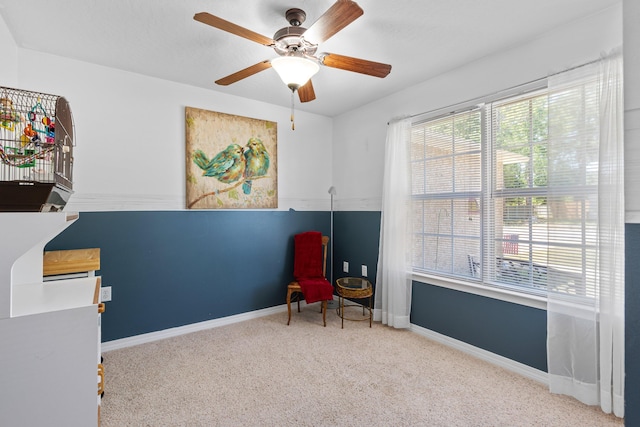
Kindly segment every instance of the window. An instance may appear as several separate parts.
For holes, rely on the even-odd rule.
[[[473,276],[469,265],[469,256],[479,260],[481,249],[481,208],[482,194],[481,175],[482,141],[481,110],[474,110],[412,126],[411,136],[412,183],[414,230],[414,268],[450,275]]]
[[[413,244],[413,271],[541,295],[549,289],[588,297],[591,281],[587,265],[594,262],[596,204],[593,199],[597,191],[597,160],[598,120],[594,82],[581,82],[558,93],[550,94],[544,89],[505,99],[494,100],[472,109],[413,123],[411,133]],[[552,136],[561,139],[570,149],[550,151],[549,141]]]

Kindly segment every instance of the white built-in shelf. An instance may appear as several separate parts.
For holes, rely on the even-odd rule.
[[[100,281],[99,277],[91,277],[63,280],[26,284],[22,284],[13,288],[12,303],[12,317],[28,315],[84,307],[98,303]]]

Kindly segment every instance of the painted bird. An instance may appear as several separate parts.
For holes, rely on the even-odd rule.
[[[270,160],[269,155],[261,139],[255,138],[250,138],[244,150],[244,156],[246,160],[246,166],[244,174],[245,180],[242,186],[244,194],[250,194],[252,185],[251,177],[265,176],[270,166]]]
[[[202,176],[213,177],[224,183],[232,183],[237,181],[242,178],[246,167],[246,161],[243,155],[243,150],[241,146],[237,144],[231,144],[224,150],[218,153],[213,159],[209,160],[204,152],[200,150],[196,150],[193,155],[193,162],[204,171]]]

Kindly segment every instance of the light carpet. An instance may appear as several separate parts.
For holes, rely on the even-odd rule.
[[[286,326],[286,312],[105,353],[106,388],[102,409],[102,427],[123,426],[560,426],[623,426],[623,421],[565,396],[553,395],[541,384],[440,344],[407,330],[397,330],[375,323],[346,321],[343,330],[334,309],[327,313],[327,326],[323,328],[319,305],[314,304],[292,314],[291,326]]]

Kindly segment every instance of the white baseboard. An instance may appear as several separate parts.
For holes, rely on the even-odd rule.
[[[498,366],[525,377],[534,380],[543,384],[548,385],[548,373],[496,354],[455,339],[416,325],[411,324],[410,329],[411,331],[440,343],[468,354],[477,358]]]
[[[288,310],[286,304],[282,305],[240,314],[191,324],[125,338],[104,342],[101,345],[101,351],[106,352],[164,339],[190,333],[231,324],[262,317]],[[301,300],[301,305],[305,306],[306,302]],[[337,296],[334,296],[334,300],[337,300]]]
[[[102,343],[101,348],[103,352],[129,347],[172,337],[240,322],[265,316],[288,310],[286,304],[268,308],[226,317],[205,321],[168,329],[105,342]]]

